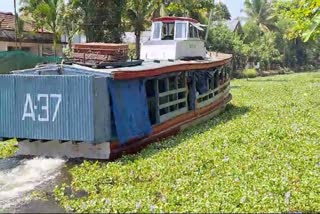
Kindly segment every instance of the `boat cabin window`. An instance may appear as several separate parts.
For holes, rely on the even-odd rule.
[[[189,38],[200,38],[199,35],[199,29],[193,24],[187,21],[177,21],[173,22],[164,23],[160,22],[154,22],[153,25],[152,30],[153,28],[152,35],[152,40],[185,40]]]
[[[188,22],[178,21],[176,21],[175,30],[175,38],[173,39],[178,40],[182,40],[187,39],[188,31]]]
[[[190,23],[189,26],[189,38],[199,38],[199,32],[197,28],[195,27]]]
[[[152,40],[161,40],[161,34],[162,22],[154,22],[153,25],[153,29]]]
[[[175,23],[173,22],[171,23],[163,23],[162,30],[162,38],[160,39],[165,40],[173,40],[174,38]]]

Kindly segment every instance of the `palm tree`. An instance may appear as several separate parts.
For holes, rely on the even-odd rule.
[[[59,20],[60,10],[63,3],[64,5],[64,0],[22,0],[22,6],[21,10],[24,14],[29,15],[30,15],[37,26],[35,27],[40,28],[47,27],[53,34],[53,40],[54,54],[56,57],[56,50],[57,44],[60,39],[60,31]]]
[[[60,23],[62,27],[61,26],[62,32],[66,34],[67,36],[68,42],[68,46],[69,52],[72,48],[72,42],[74,37],[77,33],[81,32],[83,24],[84,11],[80,8],[73,4],[73,2],[68,2],[70,3],[61,6],[61,14],[59,23]]]
[[[128,3],[127,16],[129,20],[130,26],[133,27],[135,33],[136,39],[135,44],[136,42],[136,56],[138,60],[140,57],[140,50],[141,46],[140,44],[141,36],[141,32],[144,31],[148,23],[150,22],[146,21],[151,17],[153,10],[154,12],[155,3],[154,1],[146,0],[130,0]]]
[[[273,30],[277,30],[277,28],[274,23],[276,22],[276,17],[274,12],[274,8],[272,6],[270,1],[266,0],[245,0],[244,4],[246,9],[242,10],[247,14],[248,18],[254,22],[258,25],[262,32],[272,31]]]

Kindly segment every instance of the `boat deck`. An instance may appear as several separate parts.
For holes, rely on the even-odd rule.
[[[210,52],[207,59],[201,60],[192,60],[188,61],[184,60],[178,60],[172,61],[168,60],[164,61],[144,61],[141,65],[132,67],[112,68],[102,69],[86,68],[86,70],[97,73],[103,74],[111,77],[117,80],[126,80],[130,79],[143,78],[155,76],[181,71],[200,70],[205,70],[214,67],[218,67],[226,64],[231,61],[233,55],[229,54],[216,53]],[[79,68],[80,69],[84,67],[80,65],[71,65],[75,68]]]

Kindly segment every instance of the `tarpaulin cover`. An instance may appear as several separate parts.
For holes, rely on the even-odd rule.
[[[212,78],[214,73],[206,71],[204,72],[196,72],[194,73],[196,82],[196,88],[200,95],[203,94],[207,93],[209,91],[209,87],[208,80]]]
[[[112,101],[112,106],[118,139],[121,144],[125,144],[127,142],[132,139],[139,138],[149,135],[152,131],[152,129],[149,117],[145,86],[143,80],[117,81],[113,80],[109,80],[109,88],[111,93]]]

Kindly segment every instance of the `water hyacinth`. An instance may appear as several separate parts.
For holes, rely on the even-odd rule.
[[[62,190],[63,186],[56,188],[56,197],[61,205],[65,208],[69,206],[76,212],[82,212],[81,205],[85,201],[88,205],[84,212],[101,212],[122,213],[135,211],[140,213],[161,212],[197,213],[246,212],[316,212],[320,210],[319,178],[320,174],[320,149],[319,145],[320,133],[320,110],[319,106],[320,94],[320,87],[309,87],[310,83],[320,82],[320,73],[305,73],[248,80],[234,80],[231,86],[238,86],[232,88],[233,100],[224,113],[207,122],[188,129],[178,135],[148,147],[136,155],[124,157],[114,162],[95,162],[87,161],[71,169],[72,181],[71,187],[74,191],[85,190],[89,193],[87,198],[76,198],[65,194]],[[104,203],[105,199],[112,201],[112,206],[108,206]]]

